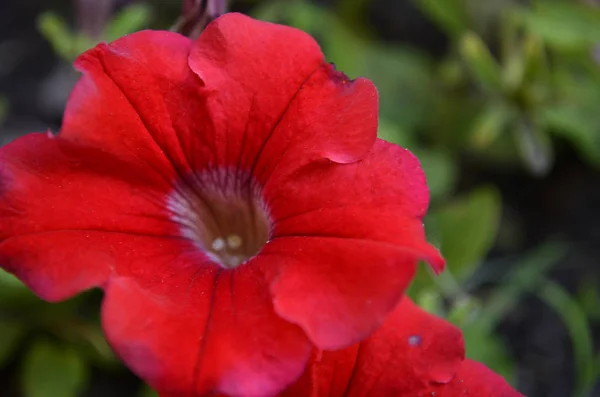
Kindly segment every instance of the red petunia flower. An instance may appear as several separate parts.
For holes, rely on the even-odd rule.
[[[372,336],[360,343],[342,350],[314,354],[306,371],[298,381],[283,393],[280,397],[483,397],[523,397],[503,379],[481,364],[471,360],[464,360],[464,347],[461,331],[449,323],[425,312],[406,297]]]
[[[420,164],[408,151],[377,139],[377,92],[366,79],[350,80],[326,62],[317,44],[308,35],[292,28],[252,20],[239,14],[228,14],[211,23],[196,42],[171,32],[143,31],[92,49],[78,58],[76,68],[85,73],[70,96],[60,134],[30,134],[0,149],[0,265],[16,275],[45,300],[59,301],[91,287],[104,288],[103,326],[109,342],[128,365],[160,391],[179,396],[193,396],[213,391],[235,396],[275,395],[302,374],[313,347],[330,350],[348,346],[372,334],[401,298],[419,259],[427,259],[439,271],[444,264],[437,251],[425,242],[421,220],[428,205],[428,193]]]

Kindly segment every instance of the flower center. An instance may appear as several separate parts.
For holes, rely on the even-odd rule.
[[[209,257],[224,268],[235,268],[259,253],[270,237],[271,224],[267,209],[262,199],[260,186],[248,175],[238,171],[221,169],[191,175],[178,183],[168,198],[168,207],[173,221],[178,223],[183,236],[191,240]]]

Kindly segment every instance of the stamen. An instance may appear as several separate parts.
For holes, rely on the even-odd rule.
[[[230,249],[235,250],[241,247],[243,242],[240,236],[236,235],[231,235],[227,237],[227,245]]]
[[[233,268],[234,268],[240,265],[243,261],[239,256],[231,256],[229,259],[228,267]]]
[[[218,237],[213,241],[212,246],[213,250],[218,251],[220,251],[224,249],[225,247],[225,242],[222,238]]]
[[[176,188],[168,197],[167,204],[172,220],[179,225],[181,234],[186,238],[194,241],[195,245],[212,260],[224,268],[231,269],[241,265],[259,253],[270,238],[271,224],[268,210],[263,202],[260,186],[244,172],[232,169],[216,169],[209,172],[191,175]]]

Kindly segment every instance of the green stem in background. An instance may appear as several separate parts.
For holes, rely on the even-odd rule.
[[[480,320],[484,323],[482,326],[489,330],[493,330],[499,322],[517,303],[523,294],[527,292],[533,291],[538,287],[543,275],[547,272],[563,257],[566,252],[566,245],[554,242],[552,243],[547,243],[538,248],[523,259],[500,287],[496,288],[486,301]]]
[[[591,396],[591,392],[597,378],[594,367],[593,344],[591,333],[586,315],[580,306],[570,295],[565,289],[558,284],[550,280],[546,280],[541,286],[537,295],[543,302],[554,310],[558,315],[567,329],[571,339],[575,364],[575,369],[576,387],[574,397],[584,397]]]
[[[465,294],[462,287],[456,279],[452,274],[450,269],[445,269],[443,272],[436,276],[433,276],[433,280],[440,290],[445,298],[455,301],[463,298]]]

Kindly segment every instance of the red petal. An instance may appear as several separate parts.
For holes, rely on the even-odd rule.
[[[14,274],[39,296],[48,301],[59,301],[75,295],[83,290],[95,287],[102,286],[111,274],[110,261],[111,254],[103,251],[107,247],[103,240],[108,236],[96,233],[81,233],[74,231],[59,231],[57,232],[10,237],[0,242],[0,261],[4,269]],[[78,266],[75,274],[73,270],[74,265]],[[73,251],[73,246],[79,247]],[[84,262],[85,266],[79,267]]]
[[[443,385],[436,385],[430,389],[429,395],[435,395],[441,397],[523,397],[523,395],[515,390],[500,376],[492,371],[482,364],[471,360],[465,360],[462,364],[456,376],[449,384]]]
[[[406,297],[386,321],[380,330],[362,344],[360,349],[362,353],[357,359],[358,371],[350,388],[357,388],[348,396],[361,395],[361,390],[371,390],[372,396],[407,395],[423,391],[431,382],[444,383],[451,381],[464,357],[464,345],[461,331],[446,321],[423,311]]]
[[[184,173],[189,167],[182,148],[189,140],[190,130],[197,134],[199,126],[206,124],[204,116],[200,109],[198,89],[201,83],[189,69],[187,62],[191,41],[175,33],[154,31],[142,31],[124,37],[110,44],[101,44],[80,56],[75,63],[76,68],[84,73],[71,95],[65,113],[61,134],[63,138],[102,148],[124,159],[133,159],[147,167],[146,172],[159,172],[169,180],[173,177],[175,169]]]
[[[337,349],[358,341],[373,331],[396,305],[413,276],[418,259],[428,259],[438,271],[443,267],[443,261],[437,251],[426,243],[421,220],[428,206],[428,193],[423,173],[417,160],[408,151],[379,140],[368,156],[359,162],[345,165],[324,162],[314,163],[297,171],[281,186],[273,186],[265,191],[274,224],[274,238],[263,251],[269,264],[265,267],[274,280],[272,291],[277,312],[285,318],[301,326],[316,345],[323,349]],[[300,301],[296,296],[307,296]]]
[[[80,56],[75,66],[85,73],[71,95],[65,114],[63,126],[59,137],[30,135],[0,149],[0,159],[2,163],[2,194],[0,201],[1,238],[0,255],[4,267],[15,273],[40,295],[49,300],[63,299],[83,289],[102,284],[124,256],[130,255],[122,247],[128,244],[132,237],[149,236],[180,239],[176,225],[169,221],[165,208],[165,196],[172,188],[176,175],[189,171],[190,167],[182,147],[208,160],[207,151],[195,150],[202,145],[182,141],[198,133],[198,126],[205,125],[205,114],[200,111],[199,78],[188,68],[187,59],[191,41],[174,33],[145,31],[127,36],[109,45],[102,44]],[[70,253],[74,244],[78,245],[77,253]]]
[[[258,21],[239,14],[232,13],[222,16],[208,26],[193,47],[189,60],[190,66],[202,80],[209,94],[207,101],[217,141],[221,143],[220,157],[225,164],[237,164],[243,169],[250,169],[263,184],[273,172],[283,174],[297,166],[317,157],[327,157],[334,161],[343,163],[356,161],[366,154],[376,138],[377,120],[377,94],[373,85],[365,79],[349,80],[326,63],[316,42],[308,34],[292,28]]]
[[[458,370],[464,357],[464,350],[461,332],[455,327],[443,320],[424,312],[408,299],[403,299],[378,330],[370,337],[361,343],[342,350],[322,353],[313,357],[306,372],[299,381],[283,393],[281,397],[346,397],[369,396],[376,397],[399,396],[425,396],[431,382],[449,382]]]
[[[61,300],[89,287],[101,285],[115,268],[118,256],[123,255],[122,243],[141,236],[168,238],[175,235],[174,226],[152,215],[161,212],[157,203],[163,194],[157,181],[142,171],[137,164],[121,160],[103,151],[84,147],[44,134],[31,134],[0,148],[1,179],[0,200],[0,262],[4,268],[14,273],[42,297],[49,300]]]
[[[111,280],[107,289],[103,312],[103,322],[109,341],[127,364],[156,389],[167,395],[192,396],[213,392],[234,396],[259,396],[274,395],[298,378],[303,370],[310,351],[310,344],[301,330],[278,317],[273,311],[268,292],[260,274],[254,273],[248,265],[233,271],[220,270],[199,272],[176,290],[168,292],[169,298],[153,294],[139,287],[134,279],[120,278]]]
[[[281,316],[291,322],[301,326],[315,345],[322,349],[338,349],[359,341],[375,330],[395,306],[414,275],[417,259],[414,254],[388,244],[340,237],[285,237],[272,240],[259,256],[260,263],[271,279],[271,290],[276,311]]]
[[[108,275],[130,276],[109,281],[104,320],[111,342],[136,371],[167,391],[201,392],[213,389],[235,395],[256,395],[277,391],[300,375],[310,345],[301,329],[276,316],[266,289],[274,293],[278,312],[303,327],[322,348],[346,345],[370,333],[395,304],[414,272],[414,263],[426,248],[413,246],[401,249],[383,237],[392,230],[421,242],[419,229],[411,225],[405,230],[392,228],[378,234],[361,220],[357,226],[368,228],[372,241],[365,240],[358,227],[342,238],[279,238],[271,244],[270,286],[246,267],[232,272],[228,283],[213,275],[214,267],[203,267],[207,274],[197,275],[204,262],[182,257],[193,249],[184,243],[164,210],[164,197],[179,174],[216,165],[235,165],[252,170],[260,182],[278,184],[293,170],[323,156],[336,163],[352,163],[364,157],[375,141],[377,104],[375,88],[366,80],[350,81],[327,65],[314,41],[300,31],[256,21],[236,14],[221,18],[209,28],[195,46],[188,65],[189,40],[164,32],[141,32],[91,50],[79,58],[76,66],[86,73],[71,96],[60,137],[28,136],[0,150],[2,184],[0,188],[0,263],[17,274],[46,299],[60,300],[88,287],[105,284]],[[421,191],[413,207],[400,205],[409,215],[419,214]],[[232,302],[212,310],[216,298]],[[304,306],[297,298],[308,292],[311,297]],[[371,212],[380,221],[391,214]],[[287,231],[302,232],[297,221]],[[321,309],[319,298],[329,304]],[[290,249],[298,258],[289,259]],[[173,354],[173,361],[161,361]]]
[[[354,369],[359,352],[360,344],[356,344],[347,348],[333,352],[314,352],[305,371],[298,381],[281,393],[280,397],[346,397],[345,393],[351,391],[348,386],[353,377]]]
[[[444,262],[438,251],[426,243],[422,222],[429,203],[429,194],[424,174],[417,159],[407,150],[378,139],[370,154],[358,163],[341,165],[325,162],[313,163],[297,171],[282,185],[265,187],[265,193],[274,223],[274,236],[328,236],[342,238],[371,240],[389,243],[413,252],[418,257],[429,261],[437,272],[442,270]]]

